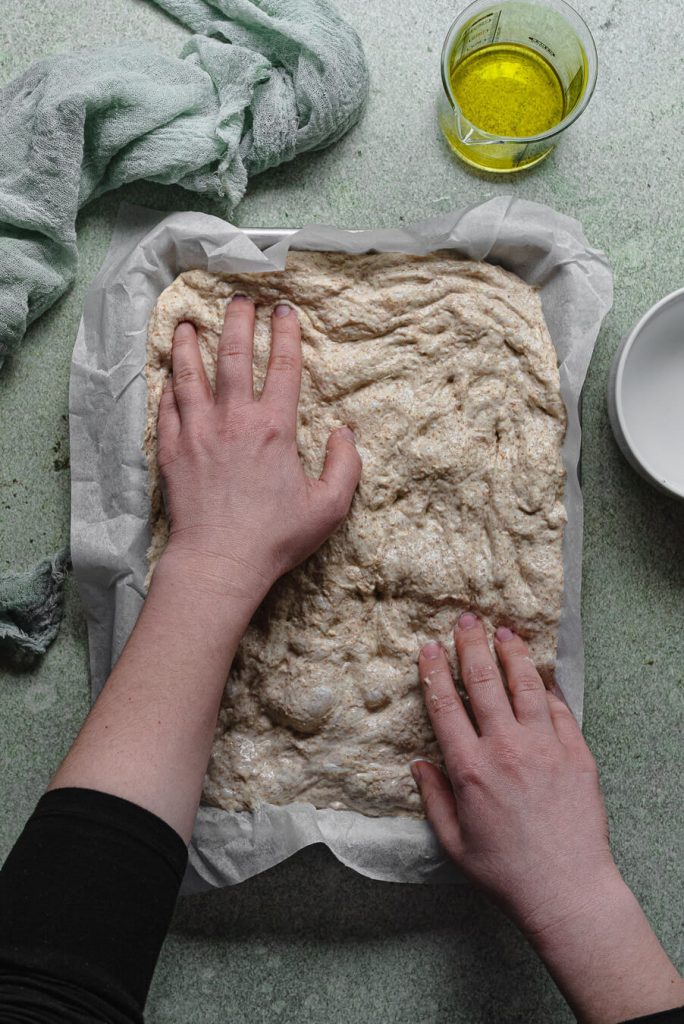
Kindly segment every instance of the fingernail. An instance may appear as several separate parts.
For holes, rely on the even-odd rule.
[[[465,630],[472,628],[476,625],[477,619],[475,615],[469,612],[466,612],[461,615],[458,620],[458,627]]]
[[[275,317],[284,317],[290,314],[292,308],[289,304],[280,303],[275,306],[274,312]]]
[[[235,293],[231,298],[230,302],[241,301],[250,301],[247,295],[243,293]]]
[[[505,627],[499,627],[496,631],[496,638],[500,641],[505,642],[510,640],[513,638],[514,634],[509,628]]]
[[[354,444],[355,442],[355,436],[353,431],[348,426],[344,426],[338,429],[339,435],[348,441]]]
[[[439,657],[441,649],[439,644],[433,641],[429,641],[422,647],[421,654],[428,660],[434,660]]]
[[[426,758],[417,758],[410,761],[409,766],[413,777],[416,783],[419,784],[422,770],[421,766],[424,764],[433,764]]]

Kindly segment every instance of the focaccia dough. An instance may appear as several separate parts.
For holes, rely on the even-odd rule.
[[[422,257],[399,254],[349,255],[289,252],[286,272],[221,276],[197,270],[184,273],[161,295],[149,324],[147,372],[149,403],[145,445],[150,467],[153,539],[149,562],[154,566],[168,533],[156,464],[156,422],[160,393],[168,371],[173,330],[182,318],[196,323],[205,367],[212,380],[226,301],[238,290],[256,302],[255,379],[259,389],[267,360],[272,306],[284,299],[297,308],[302,328],[304,366],[298,428],[299,449],[308,473],[320,474],[328,431],[345,423],[354,427],[363,462],[362,479],[347,521],[319,552],[276,584],[244,636],[227,684],[204,790],[206,802],[231,810],[298,801],[373,815],[421,815],[421,804],[407,765],[417,755],[440,759],[417,681],[416,650],[429,638],[445,642],[460,611],[476,609],[490,634],[505,623],[524,635],[547,682],[552,680],[562,590],[563,484],[561,452],[566,420],[555,353],[535,290],[510,273],[488,264],[459,260],[446,251]]]

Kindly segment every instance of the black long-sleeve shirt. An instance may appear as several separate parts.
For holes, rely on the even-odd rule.
[[[187,848],[178,834],[162,820],[137,805],[111,795],[84,789],[57,789],[43,796],[0,872],[0,1024],[76,1023],[140,1024],[151,979],[168,928],[187,861]]]
[[[187,848],[177,833],[162,820],[137,805],[111,795],[85,789],[59,789],[43,796],[0,872],[0,1024],[142,1024],[144,1006],[158,956],[168,928],[187,860]],[[627,1024],[684,1024],[684,1008],[644,1017]]]

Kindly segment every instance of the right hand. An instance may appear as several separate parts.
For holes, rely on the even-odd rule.
[[[573,914],[597,889],[621,880],[609,849],[607,819],[595,763],[569,708],[546,690],[522,639],[507,630],[497,630],[496,649],[505,672],[511,696],[510,702],[481,622],[470,613],[461,616],[454,633],[462,675],[479,734],[455,688],[446,654],[438,644],[427,644],[420,653],[419,666],[429,715],[444,757],[448,777],[427,761],[412,766],[429,819],[441,842],[461,870],[492,894],[531,939]]]
[[[297,452],[296,430],[302,359],[300,331],[296,310],[282,304],[273,312],[270,360],[261,395],[256,399],[253,392],[253,364],[254,304],[244,296],[237,296],[228,304],[218,352],[216,388],[214,394],[204,371],[195,327],[187,322],[179,324],[173,338],[172,375],[161,399],[158,428],[158,461],[166,485],[171,537],[162,560],[182,560],[195,582],[204,583],[218,594],[224,587],[257,605],[276,579],[311,555],[335,530],[347,514],[362,468],[352,431],[344,425],[328,436],[326,461],[320,479],[307,478]]]

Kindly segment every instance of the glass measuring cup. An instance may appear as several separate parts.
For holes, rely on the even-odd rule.
[[[439,105],[439,123],[447,141],[460,158],[472,166],[497,173],[510,173],[538,164],[553,150],[560,135],[579,118],[591,99],[597,79],[597,55],[594,40],[584,20],[563,0],[474,0],[450,27],[443,47],[441,63],[443,89]]]

